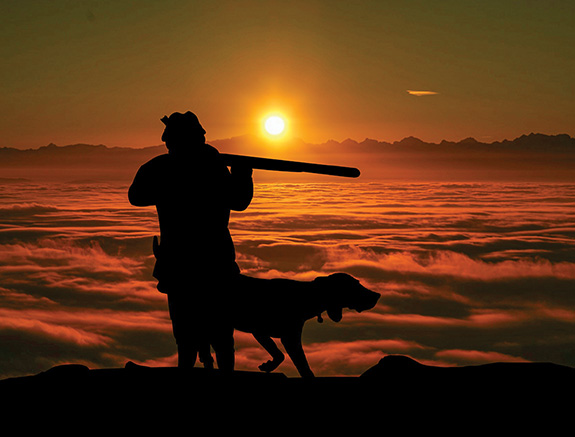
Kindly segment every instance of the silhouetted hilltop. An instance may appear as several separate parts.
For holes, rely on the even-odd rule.
[[[353,407],[357,402],[374,403],[379,406],[410,400],[420,402],[425,399],[430,403],[427,408],[469,406],[484,402],[493,406],[504,403],[508,409],[525,403],[531,406],[556,404],[564,405],[563,393],[571,395],[575,385],[575,369],[551,363],[494,363],[483,365],[456,367],[426,366],[406,356],[387,355],[358,377],[317,377],[311,380],[287,377],[280,373],[270,373],[236,371],[231,375],[197,367],[186,370],[170,367],[149,368],[128,362],[124,368],[110,369],[90,369],[82,365],[68,365],[58,366],[36,375],[0,380],[0,392],[5,399],[36,399],[47,394],[83,403],[106,398],[111,401],[118,400],[132,407],[144,406],[154,401],[166,406],[170,403],[179,404],[178,393],[185,393],[197,400],[218,398],[231,401],[230,407],[253,401],[274,403],[266,407],[273,409],[308,407],[312,405],[342,408]]]
[[[383,142],[367,138],[360,142],[350,139],[339,142],[331,140],[321,144],[307,144],[300,140],[293,140],[277,148],[256,137],[248,135],[209,142],[223,153],[230,153],[358,167],[362,173],[361,180],[384,179],[458,180],[496,180],[575,181],[575,139],[566,134],[550,135],[532,133],[515,139],[488,143],[480,142],[473,138],[466,138],[457,142],[443,140],[439,143],[429,143],[414,137],[408,137],[396,142]],[[49,145],[35,149],[0,148],[0,177],[26,177],[27,171],[34,170],[36,176],[53,171],[73,179],[88,173],[90,177],[130,180],[139,166],[153,157],[167,152],[163,145],[140,148],[116,147],[80,144],[64,146]],[[261,171],[255,176],[261,180],[268,180],[270,172]],[[274,172],[273,178],[279,178],[279,174]],[[330,180],[320,176],[321,181]]]
[[[389,355],[381,359],[379,363],[366,371],[359,377],[363,383],[368,383],[372,385],[383,384],[392,384],[399,379],[409,380],[407,384],[430,388],[442,388],[452,390],[457,390],[473,388],[474,392],[489,392],[496,393],[502,390],[528,391],[532,392],[544,390],[551,391],[555,388],[575,388],[575,368],[549,363],[509,362],[499,362],[486,364],[455,367],[445,367],[424,365],[408,357],[402,356]]]
[[[112,432],[134,435],[176,431],[194,433],[209,428],[212,433],[248,433],[258,435],[278,431],[287,436],[312,435],[425,435],[431,432],[449,435],[514,434],[542,431],[547,435],[560,435],[571,428],[572,394],[575,387],[573,369],[546,363],[502,363],[456,368],[427,367],[404,356],[387,356],[359,377],[316,378],[310,381],[273,373],[239,372],[226,376],[217,370],[164,368],[144,368],[128,365],[124,368],[92,370],[80,365],[59,366],[37,375],[0,381],[3,429],[10,431],[29,431],[35,427],[40,431],[72,429],[78,434]]]

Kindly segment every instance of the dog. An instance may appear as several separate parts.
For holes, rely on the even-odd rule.
[[[313,378],[314,374],[309,365],[303,349],[301,339],[303,327],[306,321],[315,317],[322,323],[322,313],[327,312],[328,317],[335,322],[342,320],[344,307],[358,312],[373,309],[381,295],[363,287],[357,279],[345,273],[337,273],[327,276],[318,277],[311,281],[299,281],[279,278],[265,279],[239,275],[231,297],[231,315],[235,329],[244,332],[251,333],[261,346],[273,357],[258,367],[262,372],[272,372],[284,361],[285,357],[272,338],[279,338],[287,353],[302,378]]]
[[[272,372],[284,361],[285,357],[272,338],[279,338],[290,358],[301,376],[306,378],[314,376],[303,350],[301,339],[304,323],[310,319],[317,316],[319,322],[323,321],[321,314],[326,311],[329,318],[337,323],[342,319],[344,307],[358,312],[373,309],[381,295],[362,286],[357,279],[346,273],[335,273],[328,276],[317,277],[312,281],[299,281],[279,278],[269,279],[251,277],[240,274],[233,284],[233,289],[229,290],[229,303],[234,329],[252,334],[261,346],[271,355],[272,359],[257,367],[264,372]],[[206,369],[213,369],[213,359],[211,355],[209,342],[198,346],[196,353]],[[153,237],[153,253],[158,261],[161,257],[158,236]],[[157,263],[152,276],[159,278]],[[157,288],[162,292],[166,292],[159,281]]]

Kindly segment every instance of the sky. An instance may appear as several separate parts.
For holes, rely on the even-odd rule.
[[[3,62],[0,72],[0,147],[34,148],[52,143],[63,145],[80,143],[138,147],[161,144],[161,116],[174,112],[192,110],[200,117],[209,141],[260,132],[264,116],[279,112],[287,122],[286,134],[313,143],[344,139],[394,141],[410,136],[433,142],[473,137],[481,141],[497,141],[531,133],[575,135],[572,121],[575,117],[575,27],[575,3],[569,0],[533,1],[529,0],[353,1],[247,1],[53,0],[10,0],[0,3],[0,52]]]

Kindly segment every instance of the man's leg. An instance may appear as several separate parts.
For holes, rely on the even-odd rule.
[[[193,368],[195,364],[197,356],[197,349],[192,345],[188,343],[184,342],[185,343],[178,343],[177,347],[178,353],[178,368]]]
[[[175,292],[168,295],[169,314],[172,322],[173,334],[177,345],[178,359],[178,368],[190,368],[194,367],[199,351],[199,343],[196,335],[197,327],[195,321],[190,313],[190,305],[185,298]]]
[[[235,360],[234,337],[233,338],[234,331],[233,327],[228,325],[224,326],[220,325],[218,326],[214,326],[212,330],[212,338],[211,342],[214,349],[218,368],[223,371],[232,372],[235,366]]]

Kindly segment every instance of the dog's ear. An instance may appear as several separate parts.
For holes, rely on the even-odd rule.
[[[332,320],[337,323],[337,322],[341,321],[341,320],[343,316],[342,311],[342,307],[332,307],[327,309],[327,313],[331,320]]]

